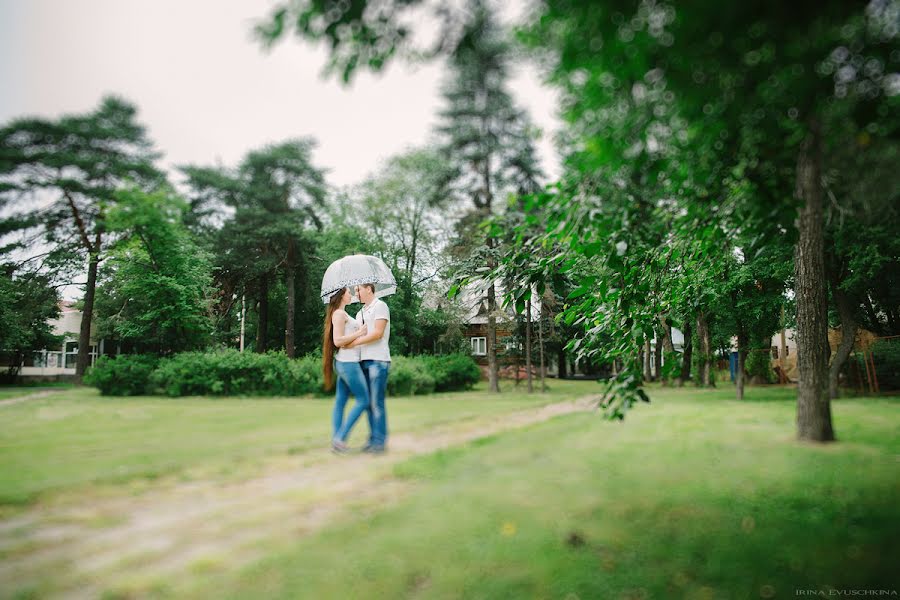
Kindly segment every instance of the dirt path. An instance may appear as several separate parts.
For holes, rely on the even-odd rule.
[[[45,390],[11,398],[0,400],[0,407],[15,404],[22,402],[42,398],[71,390],[63,389],[51,389],[49,390]]]
[[[184,483],[131,495],[96,500],[88,505],[72,501],[36,507],[0,524],[0,596],[31,588],[39,592],[51,587],[53,597],[76,598],[99,598],[106,589],[122,592],[130,597],[143,595],[164,581],[177,581],[180,575],[238,567],[290,541],[328,525],[347,513],[372,512],[401,498],[412,483],[392,477],[392,465],[412,457],[544,421],[559,415],[588,410],[593,396],[509,414],[444,425],[423,432],[399,434],[390,438],[390,452],[381,456],[360,455],[336,456],[324,449],[267,460],[261,470],[237,483],[208,480]]]

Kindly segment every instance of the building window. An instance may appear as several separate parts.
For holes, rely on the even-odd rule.
[[[472,354],[480,356],[483,356],[487,354],[486,347],[486,337],[472,337],[471,340]]]

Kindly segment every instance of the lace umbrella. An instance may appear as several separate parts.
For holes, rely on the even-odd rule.
[[[321,287],[321,297],[324,304],[328,303],[330,297],[337,291],[343,288],[349,288],[354,297],[354,301],[358,301],[355,292],[355,286],[372,282],[375,286],[375,296],[379,298],[392,294],[396,292],[396,281],[391,271],[380,258],[368,255],[357,254],[344,257],[332,263],[327,269],[324,275]]]

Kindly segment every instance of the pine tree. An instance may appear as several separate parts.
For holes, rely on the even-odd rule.
[[[536,188],[539,175],[529,134],[530,128],[527,115],[516,107],[506,88],[510,55],[509,45],[489,6],[480,0],[473,0],[468,8],[474,16],[450,62],[451,74],[442,91],[446,106],[440,114],[442,120],[438,130],[444,139],[444,151],[454,168],[453,187],[457,194],[471,200],[476,215],[481,221],[494,215],[497,198],[505,192],[529,191]],[[493,281],[486,281],[484,285],[488,316],[487,346],[490,391],[499,392],[496,338],[497,293]],[[496,238],[488,235],[484,249],[475,260],[490,271],[497,267]]]
[[[13,222],[30,243],[44,242],[49,248],[42,265],[62,278],[78,272],[88,263],[76,368],[76,376],[82,376],[89,364],[90,336],[98,268],[111,237],[105,225],[107,210],[116,203],[115,192],[126,181],[145,189],[156,188],[165,179],[153,164],[156,157],[143,126],[136,122],[137,107],[121,99],[107,96],[96,110],[85,115],[69,115],[56,120],[36,118],[15,119],[0,130],[0,208],[13,208],[7,223]]]

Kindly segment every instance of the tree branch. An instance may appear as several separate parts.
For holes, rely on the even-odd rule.
[[[83,243],[85,247],[90,253],[95,251],[90,241],[84,222],[78,209],[73,199],[67,190],[64,190],[63,193],[71,209],[75,222],[80,234]]]

